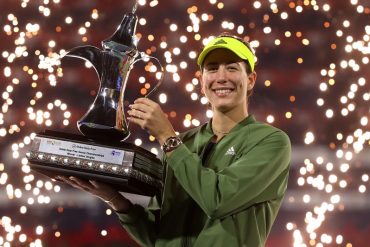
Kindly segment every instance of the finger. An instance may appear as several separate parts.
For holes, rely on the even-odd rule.
[[[98,182],[94,180],[89,180],[89,181],[94,187],[99,188],[100,187]]]
[[[149,112],[150,112],[152,108],[151,106],[141,103],[136,103],[129,105],[130,109],[136,111],[134,110],[139,111],[144,113]]]
[[[68,184],[68,185],[81,190],[85,190],[86,192],[86,189],[80,186],[73,181],[66,178],[62,178],[61,180],[65,183]]]
[[[95,181],[97,180],[89,180],[90,183],[97,189],[103,188],[107,188],[109,187],[106,183]]]
[[[71,176],[69,179],[74,182],[77,186],[81,187],[89,191],[89,190],[93,189],[93,186],[87,181]]]
[[[64,176],[57,176],[56,179],[57,177],[58,181],[64,182],[70,184],[71,182],[68,177]]]
[[[138,125],[143,129],[145,129],[144,126],[144,121],[145,120],[134,117],[127,117],[127,120],[131,123]]]
[[[89,192],[90,190],[84,187],[82,187],[75,183],[71,181],[68,181],[64,182],[71,186],[77,189]]]
[[[130,117],[137,119],[142,119],[140,120],[144,119],[144,115],[145,113],[135,110],[130,110],[126,112],[128,113]]]
[[[156,103],[155,102],[147,98],[139,98],[135,100],[134,102],[135,104],[139,103],[138,104],[140,103],[148,106],[154,106],[152,105]]]
[[[54,179],[58,181],[64,182],[64,177],[62,176],[55,176]]]

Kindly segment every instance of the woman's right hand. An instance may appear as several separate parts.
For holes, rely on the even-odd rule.
[[[93,195],[98,197],[104,201],[116,211],[122,213],[128,213],[128,212],[132,205],[132,203],[115,189],[114,187],[108,184],[92,180],[86,180],[71,176],[70,177],[64,176],[57,176],[55,179],[62,181],[78,189],[88,192]]]

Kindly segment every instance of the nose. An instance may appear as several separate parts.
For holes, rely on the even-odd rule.
[[[221,65],[222,66],[219,66],[217,73],[217,82],[220,83],[225,83],[227,80],[226,72],[227,73],[225,66]]]

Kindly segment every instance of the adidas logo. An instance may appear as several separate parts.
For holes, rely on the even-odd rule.
[[[235,147],[230,147],[225,154],[226,155],[235,155],[236,154],[234,148]]]
[[[213,45],[223,44],[227,44],[227,42],[222,39],[218,41]]]

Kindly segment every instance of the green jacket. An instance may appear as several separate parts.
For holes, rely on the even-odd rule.
[[[118,214],[122,225],[133,238],[142,246],[238,246],[255,247],[264,246],[267,237],[277,214],[287,187],[291,148],[288,136],[280,130],[264,123],[256,122],[253,116],[249,116],[238,124],[212,148],[202,166],[202,160],[205,148],[213,136],[211,122],[182,134],[183,144],[174,150],[166,161],[167,169],[164,189],[162,198],[153,198],[149,207],[145,209],[136,204],[128,214]]]

